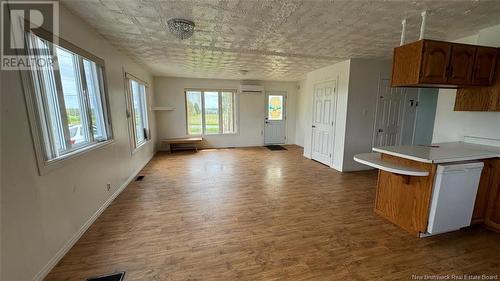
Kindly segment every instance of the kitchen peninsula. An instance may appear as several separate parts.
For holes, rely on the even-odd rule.
[[[423,237],[432,232],[432,225],[436,209],[436,202],[441,202],[439,206],[451,215],[451,219],[446,218],[445,224],[456,219],[468,222],[464,226],[472,224],[484,224],[487,228],[500,232],[500,141],[471,137],[466,137],[463,142],[440,143],[429,146],[390,146],[373,148],[374,153],[357,154],[353,159],[358,162],[379,169],[377,188],[374,211],[378,214],[409,232]],[[436,183],[442,179],[438,175],[445,167],[459,164],[470,169],[475,165],[477,173],[475,184],[471,175],[465,175],[460,181],[472,181],[473,188],[466,187],[459,191],[460,183],[452,182],[450,188],[441,190],[440,195]],[[469,194],[468,199],[455,198],[457,192],[465,192]],[[446,201],[446,196],[451,197],[450,201]],[[458,175],[457,170],[452,172]]]

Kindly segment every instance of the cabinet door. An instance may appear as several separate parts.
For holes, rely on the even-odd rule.
[[[447,84],[447,69],[449,64],[451,49],[451,44],[446,42],[425,41],[423,57],[420,76],[420,83],[443,84]]]
[[[448,84],[461,85],[466,85],[471,83],[472,74],[474,61],[475,57],[476,48],[475,46],[455,44],[452,47],[450,59],[449,66]]]
[[[493,81],[494,74],[497,58],[498,52],[497,48],[483,47],[477,47],[475,58],[474,69],[472,79],[472,85],[490,85]]]
[[[492,100],[497,97],[492,95],[490,90],[486,87],[468,87],[457,89],[454,110],[457,111],[495,111],[495,107],[496,99],[492,105]]]
[[[488,159],[483,160],[484,166],[482,172],[476,197],[472,219],[472,223],[479,223],[484,221],[487,206],[489,197],[488,196],[493,182],[494,160]]]
[[[494,168],[493,177],[490,189],[489,196],[489,200],[486,212],[485,223],[486,225],[495,230],[500,232],[500,161],[498,157],[494,162]]]
[[[497,92],[496,100],[497,99],[496,111],[500,111],[500,92]]]

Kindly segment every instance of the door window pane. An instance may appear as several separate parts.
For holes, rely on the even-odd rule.
[[[187,114],[188,134],[192,134],[194,135],[198,134],[202,134],[202,107],[201,92],[195,91],[186,91],[186,106]]]
[[[274,121],[278,121],[283,120],[283,96],[279,95],[269,95],[268,98],[268,120]]]
[[[222,121],[223,133],[234,133],[234,96],[233,92],[222,92]]]
[[[204,103],[205,125],[205,134],[216,134],[220,132],[219,127],[219,97],[218,92],[204,92]]]

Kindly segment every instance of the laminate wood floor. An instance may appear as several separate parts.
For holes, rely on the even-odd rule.
[[[143,181],[131,183],[90,228],[47,277],[46,280],[84,280],[88,277],[116,271],[126,271],[125,280],[404,280],[412,280],[412,275],[481,274],[500,274],[500,235],[479,227],[434,237],[418,239],[373,213],[376,176],[375,171],[346,173],[341,173],[303,157],[301,148],[287,145],[287,151],[270,151],[265,148],[206,150],[194,153],[157,154],[141,173],[146,176]]]

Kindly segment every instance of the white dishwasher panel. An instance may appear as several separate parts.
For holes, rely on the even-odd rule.
[[[437,167],[429,215],[429,220],[427,232],[432,235],[456,230],[470,225],[477,191],[483,165],[482,161],[469,163],[454,164],[442,164]]]

